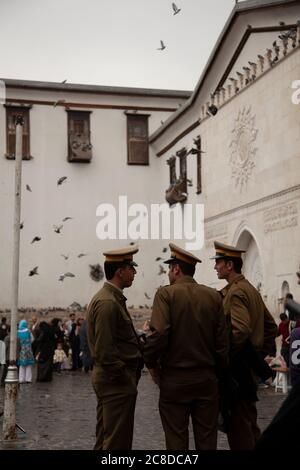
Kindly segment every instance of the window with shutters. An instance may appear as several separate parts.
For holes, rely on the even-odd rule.
[[[175,153],[179,159],[180,165],[180,180],[182,184],[181,187],[183,192],[187,193],[187,150],[185,147]]]
[[[90,132],[90,111],[81,111],[67,110],[68,116],[68,162],[74,162],[89,163],[92,158],[92,148]]]
[[[29,113],[31,106],[15,106],[5,105],[6,109],[6,141],[7,145],[6,150],[6,155],[5,155],[7,159],[15,159],[16,147],[16,127],[15,120],[18,115],[22,115],[24,123],[22,127],[23,131],[22,146],[22,160],[29,160],[33,157],[30,156],[30,128]]]
[[[167,161],[167,163],[169,166],[169,173],[170,185],[174,185],[175,184],[177,179],[176,176],[176,158],[175,156],[171,156]]]
[[[148,133],[148,119],[149,115],[133,115],[127,114],[127,140],[128,154],[127,163],[130,165],[149,165]]]
[[[201,144],[201,140],[200,136],[197,136],[195,140],[194,138],[194,144],[196,148],[197,160],[197,189],[196,194],[201,194],[202,190],[202,176],[201,161],[202,157]]]

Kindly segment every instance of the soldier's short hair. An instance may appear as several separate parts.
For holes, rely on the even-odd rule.
[[[243,266],[243,262],[242,258],[232,257],[227,257],[225,258],[224,258],[226,262],[231,261],[232,261],[234,269],[237,274],[241,274],[242,266]]]
[[[115,274],[118,269],[126,267],[127,263],[125,262],[111,262],[105,261],[104,264],[104,270],[107,281],[112,280]]]
[[[189,276],[193,277],[195,273],[195,271],[196,265],[192,265],[179,260],[174,260],[171,264],[177,264],[180,268],[183,274]]]

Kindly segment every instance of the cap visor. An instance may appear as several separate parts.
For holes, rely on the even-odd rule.
[[[136,263],[133,261],[129,261],[127,264],[134,267],[138,267],[137,263]]]
[[[175,259],[173,258],[171,258],[165,261],[162,262],[165,264],[169,264],[174,263]]]
[[[210,258],[211,260],[216,259],[214,260],[218,259],[222,259],[227,257],[226,256],[218,255],[215,256]]]

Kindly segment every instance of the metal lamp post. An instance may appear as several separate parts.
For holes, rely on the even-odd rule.
[[[16,116],[16,141],[15,174],[15,196],[14,219],[13,257],[12,282],[12,297],[11,320],[9,363],[5,384],[4,414],[3,421],[3,430],[4,440],[9,440],[16,439],[16,404],[18,389],[18,370],[16,364],[17,340],[18,297],[19,275],[20,230],[21,193],[22,157],[22,148],[23,126],[24,123],[22,115]]]

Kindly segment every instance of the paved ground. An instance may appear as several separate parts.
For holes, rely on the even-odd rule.
[[[54,374],[54,380],[50,383],[43,383],[21,384],[20,388],[17,407],[17,421],[26,431],[25,435],[19,432],[17,441],[9,443],[2,441],[2,418],[0,418],[0,449],[59,449],[88,450],[92,449],[94,442],[95,420],[95,412],[96,402],[89,375],[82,372],[65,372]],[[158,391],[147,373],[142,375],[140,383],[136,412],[133,449],[140,450],[161,450],[165,449],[163,433],[157,409]],[[260,401],[258,405],[260,426],[263,430],[270,421],[286,396],[275,392],[273,387],[260,391]],[[228,449],[227,442],[224,433],[219,433],[218,449]],[[0,409],[3,409],[4,389],[0,388]],[[192,437],[190,446],[193,450]]]

